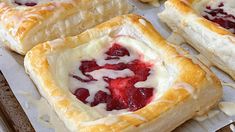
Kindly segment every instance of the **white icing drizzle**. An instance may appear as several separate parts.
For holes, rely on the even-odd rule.
[[[224,86],[228,86],[234,89],[235,89],[235,83],[232,83],[222,82],[223,87]]]
[[[148,76],[146,81],[137,82],[134,86],[138,88],[138,87],[142,87],[151,88],[153,86],[157,87],[159,85],[158,82],[158,80],[154,77],[157,75],[157,71],[156,70],[152,68],[150,71],[150,75]]]
[[[39,99],[35,99],[30,93],[22,91],[20,94],[26,97],[28,102],[26,103],[25,104],[28,110],[29,109],[32,107],[36,107],[38,113],[37,114],[37,119],[40,123],[46,127],[51,128],[52,128],[56,131],[54,132],[68,132],[68,130],[63,123],[59,118],[53,109],[46,100],[42,97]]]
[[[176,89],[184,89],[195,99],[197,99],[197,95],[195,93],[195,88],[193,88],[190,84],[183,82],[179,83],[176,83],[173,87]]]
[[[109,90],[104,87],[107,87],[108,86],[107,82],[104,81],[103,78],[104,75],[110,78],[115,79],[119,77],[124,77],[133,76],[134,74],[133,72],[128,69],[125,69],[120,71],[104,69],[100,69],[89,73],[87,73],[94,77],[94,79],[99,80],[86,83],[79,81],[78,81],[75,79],[74,78],[70,80],[70,88],[73,93],[78,87],[78,86],[81,88],[88,88],[90,95],[87,99],[86,101],[92,102],[96,93],[100,90],[110,94]],[[104,52],[105,52],[113,45],[108,45],[107,47],[102,49],[99,51],[97,51],[97,56],[96,54],[95,58],[86,58],[83,60],[87,59],[91,60],[92,59],[98,58],[100,59],[96,59],[98,65],[101,66],[105,65],[106,64],[110,64],[127,63],[132,61],[140,57],[136,51],[134,49],[129,46],[125,46],[129,52],[131,56],[126,56],[122,57],[118,60],[106,60],[107,56]],[[82,74],[80,70],[78,70],[78,67],[81,65],[79,61],[78,63],[71,73],[80,77],[84,79],[88,78]],[[110,43],[116,43],[114,42],[116,41],[112,42]],[[117,42],[117,43],[122,44],[122,43]]]
[[[122,57],[118,60],[109,60],[101,59],[97,60],[97,64],[100,65],[111,64],[126,63],[130,62],[136,59],[137,57],[138,59],[138,55],[137,54],[133,54],[132,56],[126,56]],[[130,54],[134,53],[132,52],[130,52]],[[105,54],[103,57],[106,56]]]
[[[110,113],[107,117],[103,118],[93,121],[82,122],[80,125],[83,126],[89,126],[98,125],[100,124],[111,125],[117,122],[118,120],[118,116],[114,116],[111,114]],[[134,118],[138,119],[142,121],[146,121],[147,120],[143,117],[139,115],[135,114],[131,112],[128,112],[124,110],[117,110],[118,113],[120,113],[120,115],[127,115],[133,118]],[[105,112],[109,112],[111,111],[107,111]]]
[[[89,73],[86,73],[94,77],[94,79],[98,80],[99,81],[84,82],[86,83],[77,80],[73,78],[69,80],[69,86],[71,91],[74,92],[78,87],[81,88],[87,88],[89,91],[90,95],[87,99],[86,101],[92,102],[96,93],[100,90],[110,94],[109,90],[104,87],[108,87],[108,83],[103,80],[103,76],[106,76],[110,78],[115,79],[119,77],[124,77],[133,76],[134,74],[131,70],[127,69],[116,71],[117,70],[100,69],[96,70]],[[106,60],[107,56],[105,53],[112,45],[110,45],[110,44],[99,50],[96,50],[96,54],[94,57],[90,57],[80,58],[80,60],[89,60],[96,59],[98,66],[102,66],[106,64],[110,64],[127,63],[132,61],[136,59],[146,59],[148,58],[150,62],[154,62],[159,59],[155,56],[151,59],[145,56],[143,57],[139,54],[143,54],[143,51],[138,50],[138,47],[133,48],[131,45],[132,43],[136,45],[137,41],[126,37],[119,37],[112,42],[109,43],[117,43],[123,46],[129,51],[130,55],[131,56],[126,56],[122,57],[121,56],[119,60]],[[158,85],[158,81],[159,81],[156,77],[159,71],[159,66],[162,66],[159,64],[151,68],[150,74],[147,79],[146,81],[136,83],[135,86],[138,87],[156,88]],[[81,65],[79,61],[78,61],[72,69],[72,72],[69,72],[80,77],[83,79],[87,79],[87,77],[83,75],[81,71],[79,70],[78,69],[80,65]],[[167,71],[163,71],[161,72],[165,72]]]
[[[235,114],[235,103],[233,102],[220,102],[219,105],[220,110],[222,111],[229,116],[234,116]]]
[[[218,114],[220,111],[218,110],[210,110],[209,112],[203,115],[194,117],[193,119],[200,122],[205,120],[209,118],[211,118]]]
[[[99,125],[103,125],[103,124],[107,125],[111,125],[117,122],[118,121],[118,117],[116,116],[107,116],[107,117],[92,121],[82,122],[79,124],[82,126],[88,126]]]
[[[147,119],[137,114],[131,113],[126,113],[126,115],[131,116],[129,117],[135,118],[142,121],[147,121]],[[122,115],[124,115],[123,113]]]
[[[147,22],[143,19],[139,19],[139,21],[142,25],[146,26]]]
[[[119,77],[125,77],[134,75],[134,74],[131,70],[127,69],[121,70],[120,71],[105,69],[99,69],[101,70],[97,70],[90,72],[90,76],[91,74],[95,79],[99,80],[102,79],[102,75],[104,75],[110,78],[115,79]]]
[[[100,70],[96,70],[89,73],[86,73],[94,77],[97,81],[86,82],[82,82],[77,80],[73,78],[71,81],[70,85],[72,89],[70,89],[74,92],[78,87],[79,86],[81,88],[87,88],[89,91],[90,95],[87,99],[86,101],[91,102],[93,102],[93,100],[95,96],[96,93],[101,90],[102,91],[106,92],[106,93],[110,94],[109,90],[104,87],[106,87],[108,86],[107,81],[106,83],[103,79],[103,76],[106,76],[112,79],[115,79],[119,77],[126,77],[134,75],[134,74],[131,70],[127,69],[122,70],[118,71],[116,70],[102,69],[98,69]],[[80,74],[77,75],[80,76],[83,74],[80,71],[81,70],[77,70]],[[84,79],[86,79],[87,78],[83,75]]]
[[[124,56],[122,57],[118,60],[107,60],[105,59],[109,56],[107,55],[103,52],[105,52],[113,45],[108,45],[106,48],[102,49],[102,52],[104,53],[99,54],[100,55],[96,57],[100,59],[97,59],[97,64],[101,66],[105,65],[106,64],[114,64],[123,63],[127,63],[132,61],[138,58],[142,58],[141,57],[137,51],[132,47],[131,47],[128,45],[118,42],[117,41],[116,39],[116,42],[122,45],[124,45],[127,50],[129,51],[130,55],[131,56]],[[111,43],[115,43],[115,39],[114,42]]]

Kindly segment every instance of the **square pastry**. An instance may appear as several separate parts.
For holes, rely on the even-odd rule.
[[[159,15],[162,21],[166,23],[173,31],[182,36],[185,40],[187,42],[200,52],[202,55],[206,56],[209,61],[219,68],[226,72],[234,79],[235,79],[235,26],[235,0],[168,0],[165,4],[165,10]]]
[[[102,22],[118,15],[128,13],[130,7],[127,0],[3,0],[0,3],[0,37],[4,40],[6,45],[11,49],[23,55],[35,45],[46,41],[55,39],[59,37],[63,37],[67,36],[76,35],[88,28],[90,28]]]
[[[76,36],[58,39],[40,44],[36,46],[27,53],[24,63],[27,72],[35,83],[43,97],[44,96],[70,131],[130,131],[136,130],[143,131],[170,131],[194,116],[206,112],[221,99],[222,91],[220,82],[214,74],[196,60],[188,59],[189,55],[178,47],[174,47],[163,39],[155,30],[152,25],[143,18],[133,14],[120,16],[86,31],[81,34]]]

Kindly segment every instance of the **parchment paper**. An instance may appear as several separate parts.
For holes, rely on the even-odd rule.
[[[27,115],[29,119],[36,131],[41,132],[52,132],[55,130],[45,125],[38,120],[38,115],[37,108],[30,104],[32,99],[36,100],[40,99],[40,95],[37,89],[33,83],[24,70],[23,63],[23,58],[24,57],[10,51],[2,46],[0,48],[0,69],[4,75],[10,86],[13,92]],[[224,126],[234,121],[235,117],[230,117],[226,115],[222,112],[220,112],[214,116],[210,118],[200,122],[193,120],[187,122],[174,131],[187,132],[211,132],[215,131]],[[160,22],[156,14],[163,10],[163,6],[157,7],[141,3],[136,0],[129,0],[135,7],[133,12],[139,14],[143,16],[150,21],[162,36],[166,38],[170,35],[171,31],[167,27],[167,26]],[[235,90],[228,86],[224,86],[224,94],[223,101],[228,101],[235,102]],[[234,83],[234,81],[227,75],[219,70],[215,68],[211,68],[214,73],[224,82]],[[190,51],[190,53],[195,53],[194,49],[187,45],[184,45],[183,48]],[[53,111],[49,106],[47,111]],[[25,91],[28,94],[24,94]],[[61,121],[62,126],[63,128],[63,124]]]

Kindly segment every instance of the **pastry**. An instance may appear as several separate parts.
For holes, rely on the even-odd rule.
[[[196,60],[192,60],[188,58],[188,54],[178,47],[174,47],[163,39],[155,30],[151,24],[143,18],[133,14],[119,16],[73,37],[61,38],[43,43],[36,46],[27,53],[24,62],[25,67],[27,72],[35,83],[43,97],[45,97],[68,128],[71,131],[132,131],[136,130],[141,131],[170,131],[189,119],[198,114],[202,114],[207,111],[220,100],[222,93],[221,84],[217,77],[209,70]]]
[[[210,61],[216,66],[230,75],[235,80],[235,35],[234,37],[235,29],[235,1],[231,0],[168,0],[165,4],[165,10],[159,14],[161,20],[166,23],[172,30],[178,34],[182,35],[186,42],[187,42],[202,54]]]
[[[127,0],[1,0],[4,2],[0,2],[0,35],[1,37],[9,48],[23,55],[35,45],[46,41],[55,39],[59,37],[63,37],[67,36],[76,35],[80,33],[86,29],[98,24],[115,16],[123,14],[128,13],[130,7]]]
[[[160,5],[160,4],[159,0],[139,0],[140,2],[145,3],[152,5],[156,7],[159,7]]]
[[[140,1],[145,3],[155,1],[153,0],[140,0]]]

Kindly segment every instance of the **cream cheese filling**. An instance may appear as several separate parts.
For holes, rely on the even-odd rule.
[[[102,81],[98,81],[94,83],[84,83],[77,80],[68,76],[72,73],[82,75],[78,69],[80,64],[80,60],[89,60],[96,59],[98,64],[104,64],[110,63],[110,64],[122,62],[128,62],[135,59],[138,59],[139,56],[135,56],[137,54],[133,54],[134,56],[124,57],[117,62],[110,60],[103,61],[105,57],[105,53],[109,48],[111,43],[117,43],[128,49],[130,54],[135,52],[139,53],[143,55],[142,57],[145,62],[151,62],[155,64],[151,69],[150,74],[146,81],[136,83],[135,85],[138,89],[138,87],[150,87],[154,88],[155,95],[152,102],[158,100],[169,88],[174,82],[175,75],[170,75],[175,73],[169,73],[169,69],[166,69],[161,58],[160,57],[157,52],[152,49],[146,44],[142,42],[132,38],[125,36],[121,36],[116,38],[112,38],[108,36],[103,37],[89,42],[89,43],[81,45],[75,48],[71,49],[59,53],[53,53],[48,56],[48,61],[52,72],[57,83],[60,87],[68,90],[72,93],[79,87],[84,87],[88,89],[90,93],[90,97],[87,99],[91,102],[94,98],[94,94],[99,90],[102,90],[108,93],[110,92],[106,89],[105,91],[106,82]],[[101,80],[102,75],[106,75],[111,78],[131,76],[134,73],[128,69],[118,71],[101,69],[91,72],[95,79]],[[128,112],[126,109],[120,110],[106,111],[105,104],[101,103],[93,108],[99,113],[104,116],[111,115],[122,114]]]

